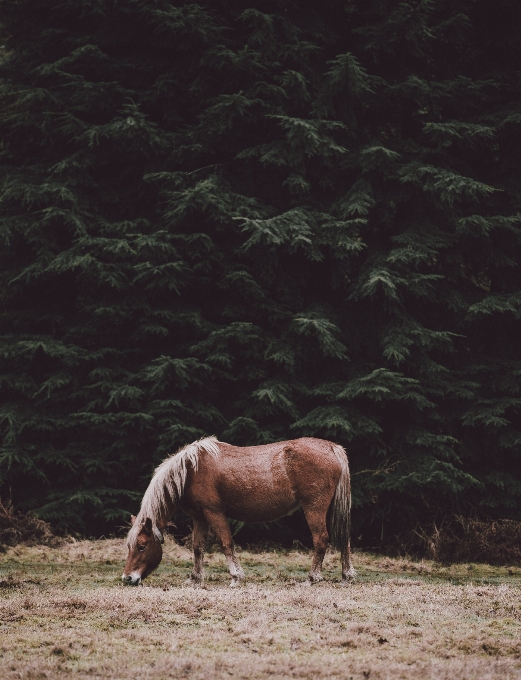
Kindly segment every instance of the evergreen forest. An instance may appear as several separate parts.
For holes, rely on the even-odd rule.
[[[236,445],[253,445],[308,435],[328,439],[346,446],[352,474],[355,545],[381,546],[396,533],[454,516],[521,520],[521,5],[514,0],[0,0],[0,496],[65,530],[94,535],[116,531],[137,508],[155,465],[180,447],[207,434]]]

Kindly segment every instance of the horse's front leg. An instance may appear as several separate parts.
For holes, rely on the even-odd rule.
[[[189,580],[193,583],[202,584],[204,577],[204,572],[203,561],[207,537],[209,528],[207,522],[203,519],[195,519],[194,517],[193,524],[192,542],[193,544],[194,562],[193,569]]]
[[[226,516],[220,512],[204,510],[205,518],[215,534],[222,547],[223,552],[227,560],[229,571],[232,577],[231,587],[237,586],[245,575],[243,570],[236,556],[234,548],[234,544],[230,528]]]

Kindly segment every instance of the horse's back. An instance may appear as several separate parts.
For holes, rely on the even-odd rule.
[[[334,452],[334,443],[324,440],[307,437],[255,446],[239,447],[219,442],[220,454],[214,460],[212,464],[228,476],[233,468],[238,474],[246,479],[254,477],[259,481],[264,478],[268,480],[273,476],[278,477],[286,475],[289,479],[296,480],[303,472],[311,470],[318,472],[332,470],[340,472],[340,467],[337,457]]]

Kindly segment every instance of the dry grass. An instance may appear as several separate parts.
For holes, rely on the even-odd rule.
[[[360,554],[354,556],[361,578],[351,587],[338,584],[339,567],[336,553],[326,557],[326,582],[307,588],[301,585],[309,565],[309,555],[303,551],[252,553],[243,550],[240,557],[249,580],[241,589],[229,589],[224,560],[219,553],[209,554],[207,589],[182,586],[190,567],[190,552],[168,541],[165,561],[144,587],[126,588],[118,584],[125,552],[122,540],[72,542],[58,549],[17,546],[0,557],[0,678],[130,678],[156,680],[171,678],[215,679],[228,678],[416,678],[457,679],[521,678],[521,570],[471,565],[444,567],[428,561],[419,563]]]

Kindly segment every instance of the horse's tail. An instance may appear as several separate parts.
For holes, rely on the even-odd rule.
[[[341,473],[333,499],[328,514],[328,530],[330,541],[332,547],[341,551],[349,547],[350,542],[351,506],[351,491],[349,467],[346,453],[343,447],[339,445],[333,445],[333,450],[337,459],[341,466]]]

